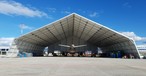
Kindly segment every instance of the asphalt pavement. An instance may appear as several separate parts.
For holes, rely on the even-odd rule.
[[[146,76],[146,60],[142,59],[124,59],[106,58],[99,58],[81,57],[28,57],[24,58],[0,58],[0,76]]]

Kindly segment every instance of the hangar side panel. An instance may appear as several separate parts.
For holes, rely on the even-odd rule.
[[[13,55],[13,57],[17,56],[18,56],[19,53],[28,52],[26,53],[31,53],[35,56],[42,56],[43,55],[43,51],[45,47],[43,46],[38,45],[31,43],[30,43],[26,41],[15,39],[12,44],[9,52],[8,55],[12,57]],[[14,55],[15,53],[15,56]]]
[[[134,57],[139,58],[139,55],[135,46],[134,41],[128,40],[130,41],[126,41],[118,43],[113,44],[106,47],[101,47],[101,49],[105,52],[118,52],[119,51],[125,54],[126,55],[131,55],[129,54],[136,56]]]

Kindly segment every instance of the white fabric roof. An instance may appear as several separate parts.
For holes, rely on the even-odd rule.
[[[70,36],[74,36],[78,38],[82,39],[90,43],[102,48],[102,49],[106,51],[111,50],[125,50],[130,52],[133,51],[133,52],[138,54],[138,53],[137,49],[133,40],[128,37],[121,34],[107,27],[95,22],[90,20],[75,13],[69,15],[54,22],[40,28],[22,36],[17,38],[18,41],[21,41],[31,43],[40,46],[45,47],[63,39],[64,39]]]

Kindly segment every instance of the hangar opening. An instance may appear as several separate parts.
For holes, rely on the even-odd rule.
[[[110,56],[113,53],[119,53],[119,52],[123,55],[130,54],[137,58],[139,58],[139,53],[136,47],[134,40],[128,37],[123,35],[118,32],[100,24],[90,20],[86,18],[75,13],[73,13],[69,15],[56,21],[46,25],[29,33],[19,37],[14,40],[10,49],[7,55],[12,57],[18,55],[18,53],[23,52],[31,53],[35,56],[43,56],[45,47],[48,47],[48,53],[54,53],[55,51],[62,54],[62,55],[66,55],[66,53],[69,53],[71,55],[75,55],[77,52],[78,56],[83,54],[84,53],[92,53],[96,54],[98,53],[98,49],[99,47],[101,51],[102,49],[102,54],[106,56]]]

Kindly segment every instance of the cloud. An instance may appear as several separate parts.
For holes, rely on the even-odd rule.
[[[22,4],[11,0],[12,1],[8,0],[10,1],[6,0],[1,0],[0,3],[0,12],[1,14],[10,15],[18,15],[32,17],[44,17],[42,16],[48,17],[48,15],[46,13],[33,8],[34,7],[27,7],[23,5]]]
[[[21,30],[21,34],[25,33],[24,32],[24,30],[31,30],[35,28],[28,26],[24,24],[20,24],[19,26]]]
[[[99,17],[99,13],[95,12],[91,13],[90,12],[89,17]]]
[[[51,12],[55,13],[57,10],[56,8],[48,8],[48,11]]]
[[[24,24],[20,24],[19,28],[20,27],[22,29],[26,29],[30,30],[34,28],[29,26],[28,26]]]
[[[140,48],[145,47],[146,47],[146,45],[144,44],[142,45],[137,45],[137,47],[142,47]]]
[[[61,11],[61,13],[66,14],[71,14],[71,12],[69,11]]]
[[[123,7],[129,8],[133,8],[132,7],[129,2],[125,2],[123,5]]]
[[[123,34],[135,40],[136,41],[146,41],[146,37],[142,37],[138,36],[133,32],[120,32]]]
[[[3,37],[1,38],[0,39],[0,47],[9,47],[12,43],[14,39],[14,37],[8,37],[10,38]]]

